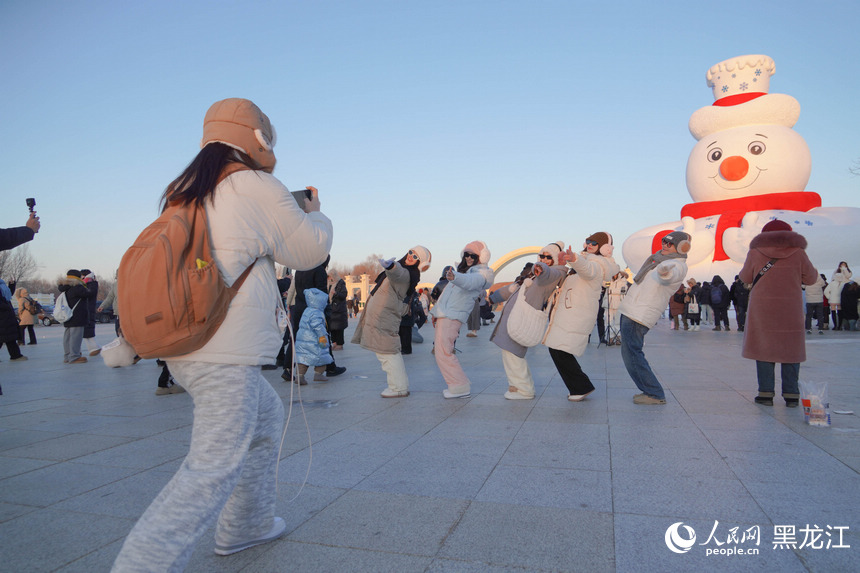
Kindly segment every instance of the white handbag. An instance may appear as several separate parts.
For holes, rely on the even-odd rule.
[[[525,347],[533,347],[542,341],[547,329],[549,318],[550,305],[548,303],[545,310],[536,309],[526,302],[526,292],[531,283],[531,279],[526,279],[510,312],[507,323],[507,333],[513,341]]]

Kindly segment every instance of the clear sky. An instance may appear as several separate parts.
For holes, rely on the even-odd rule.
[[[227,97],[251,98],[270,117],[278,132],[276,175],[290,188],[319,187],[324,212],[335,222],[334,263],[356,264],[372,253],[398,257],[418,242],[431,249],[434,263],[422,279],[433,281],[468,241],[483,239],[496,257],[515,248],[561,240],[579,248],[585,236],[602,229],[615,235],[619,262],[622,239],[644,227],[678,219],[680,208],[691,201],[685,186],[685,165],[695,141],[686,127],[693,111],[714,102],[704,72],[719,61],[744,54],[767,54],[777,62],[770,92],[792,94],[802,105],[796,129],[812,149],[813,171],[807,189],[821,194],[824,206],[860,206],[860,181],[848,169],[860,156],[860,80],[856,60],[860,52],[860,1],[813,2],[793,0],[696,2],[443,0],[281,1],[154,0],[145,2],[0,0],[0,115],[1,227],[19,226],[27,220],[26,197],[34,197],[44,227],[30,247],[44,278],[53,279],[69,268],[89,267],[102,275],[112,275],[125,249],[157,214],[159,194],[198,152],[204,113],[212,102]]]

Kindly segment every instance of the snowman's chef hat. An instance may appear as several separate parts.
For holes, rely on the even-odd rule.
[[[763,55],[746,55],[729,59],[719,63],[709,69],[706,75],[707,85],[712,88],[715,100],[714,105],[702,108],[693,113],[689,122],[690,133],[698,140],[712,133],[739,126],[765,124],[782,125],[792,128],[799,118],[800,106],[796,99],[789,95],[769,93],[769,79],[775,72],[775,63],[770,57]]]

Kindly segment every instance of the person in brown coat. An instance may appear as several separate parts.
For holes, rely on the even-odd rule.
[[[765,224],[761,233],[752,239],[747,257],[738,277],[745,283],[753,285],[750,292],[747,318],[743,344],[742,357],[756,360],[758,384],[758,393],[755,403],[773,406],[775,362],[781,364],[782,394],[787,407],[797,407],[799,400],[798,380],[800,363],[806,360],[802,294],[801,285],[813,285],[818,277],[818,272],[805,253],[807,242],[805,238],[792,230],[789,224],[777,219]]]
[[[669,304],[670,316],[673,320],[673,330],[679,330],[679,318],[683,320],[683,329],[688,331],[688,325],[687,316],[685,312],[686,306],[684,299],[686,295],[685,290],[685,285],[682,283],[674,294],[669,300]]]

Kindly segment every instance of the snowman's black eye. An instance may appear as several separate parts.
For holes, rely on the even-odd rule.
[[[759,141],[755,141],[750,143],[748,147],[749,152],[754,155],[760,155],[765,152],[766,148],[765,144]]]
[[[720,160],[723,154],[721,149],[717,148],[709,150],[707,158],[711,162],[716,162]]]

